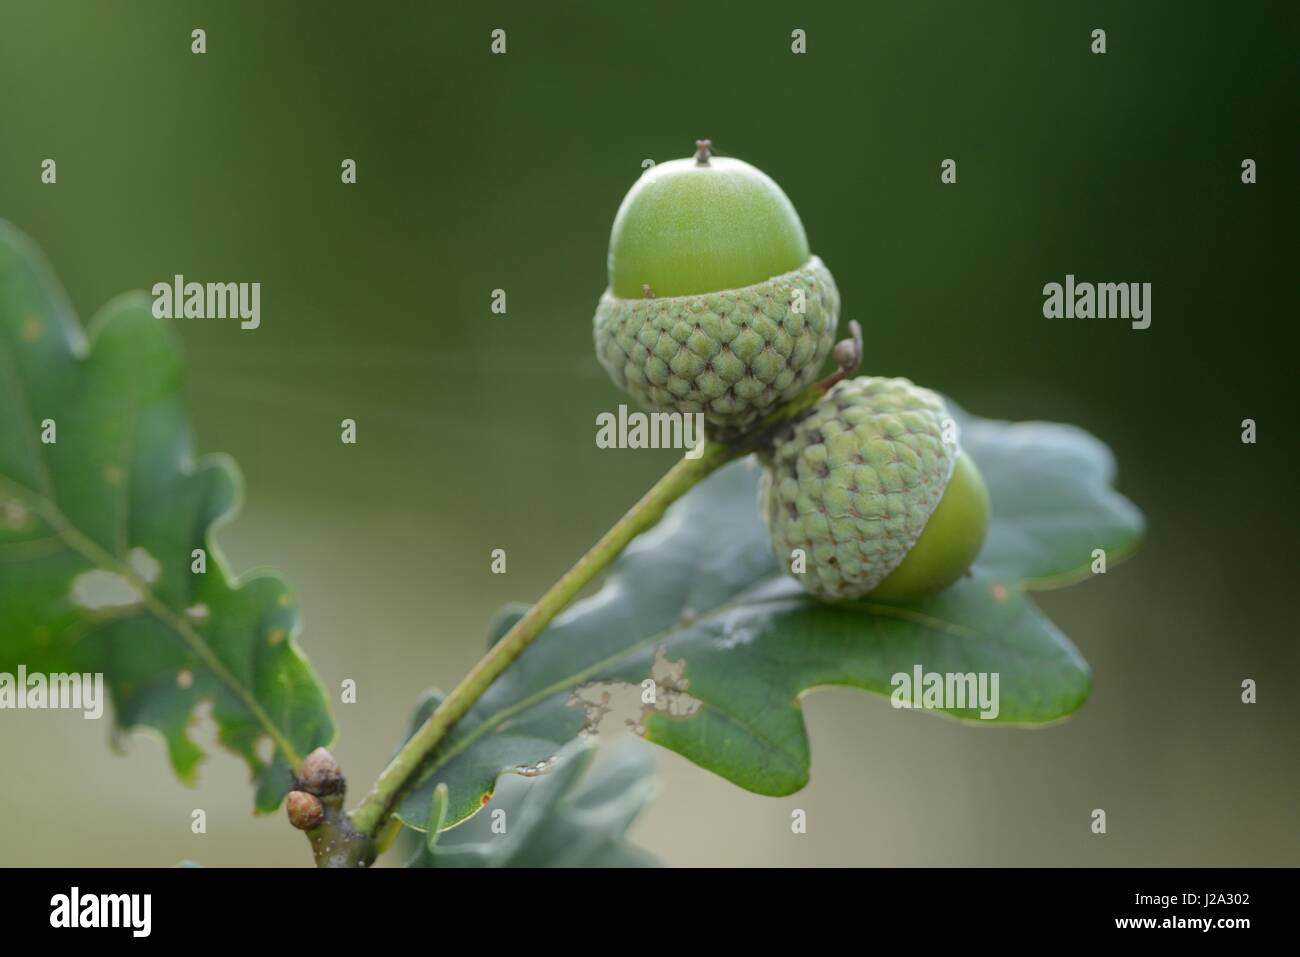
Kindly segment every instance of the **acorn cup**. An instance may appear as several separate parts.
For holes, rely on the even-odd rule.
[[[599,302],[593,323],[597,356],[615,383],[647,410],[703,414],[710,436],[722,439],[738,436],[812,384],[834,343],[841,301],[832,276],[820,259],[811,255],[802,223],[792,204],[776,183],[753,166],[736,159],[713,157],[709,141],[698,141],[695,157],[662,163],[647,170],[623,199],[612,229],[608,260],[609,286]]]
[[[958,445],[955,426],[941,397],[904,379],[865,376],[837,383],[805,416],[779,429],[758,456],[765,469],[760,485],[759,507],[778,559],[814,595],[828,601],[852,600],[866,596],[888,601],[909,601],[948,587],[964,574],[978,555],[987,531],[990,507],[987,490],[975,463]],[[792,558],[796,549],[804,553],[806,566],[802,573],[794,572]]]
[[[662,163],[647,170],[623,199],[612,227],[608,259],[609,284],[595,312],[594,335],[598,358],[615,383],[649,411],[702,413],[710,438],[730,442],[747,435],[765,468],[758,503],[777,557],[812,594],[828,602],[870,597],[887,601],[910,601],[947,587],[967,571],[982,546],[989,520],[989,496],[975,463],[958,446],[956,427],[939,395],[903,379],[865,377],[836,382],[856,369],[862,357],[861,329],[850,322],[853,338],[834,345],[841,301],[830,271],[810,251],[802,222],[777,183],[747,162],[712,156],[710,141],[701,140],[694,157]],[[788,422],[772,425],[762,420],[811,388],[832,348],[840,371],[820,385],[827,393]],[[796,552],[804,555],[803,571],[794,568]]]

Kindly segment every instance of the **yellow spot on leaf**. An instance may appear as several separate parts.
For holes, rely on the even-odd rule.
[[[14,530],[21,530],[28,524],[29,514],[25,506],[17,500],[9,500],[0,505],[0,524]]]
[[[1004,601],[1008,596],[1008,588],[1003,584],[999,583],[994,585],[992,588],[992,593],[994,598],[999,601]]]
[[[30,342],[34,341],[40,336],[42,329],[42,324],[39,319],[33,316],[29,316],[24,320],[21,330],[21,335],[24,340]]]
[[[180,688],[185,689],[192,687],[194,679],[191,671],[187,669],[182,669],[177,676],[177,684]]]
[[[284,629],[273,629],[269,635],[268,640],[271,645],[277,645],[285,639],[286,635]]]
[[[123,476],[122,469],[115,464],[110,464],[105,467],[103,472],[105,481],[113,485],[120,484]]]

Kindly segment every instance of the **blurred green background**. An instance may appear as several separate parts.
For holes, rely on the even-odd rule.
[[[355,678],[359,702],[337,706],[339,758],[358,791],[382,768],[422,688],[453,685],[481,653],[489,615],[505,600],[535,598],[671,463],[674,452],[597,450],[594,417],[622,400],[594,359],[590,330],[613,214],[644,160],[687,156],[697,136],[761,167],[786,189],[866,336],[867,372],[906,375],[987,416],[1075,421],[1110,443],[1121,462],[1120,486],[1149,516],[1149,543],[1129,564],[1041,602],[1095,668],[1095,693],[1072,720],[1041,730],[982,729],[891,709],[887,700],[837,688],[804,699],[814,756],[811,786],[788,799],[755,797],[661,750],[664,791],[632,835],[669,864],[1300,864],[1296,610],[1295,308],[1298,90],[1294,5],[1157,3],[694,4],[376,3],[6,2],[0,8],[0,211],[43,246],[84,318],[115,294],[169,278],[262,282],[262,328],[182,321],[199,449],[232,452],[248,480],[245,512],[219,536],[236,569],[275,565],[296,585],[306,624],[302,643],[329,689]],[[243,766],[217,752],[192,791],[174,780],[158,742],[136,735],[119,756],[107,749],[108,726],[70,713],[0,713],[0,864],[310,864],[306,843],[277,816],[255,820]],[[1082,280],[1152,282],[1153,325],[1043,319],[1041,286],[1070,272]],[[508,549],[509,575],[489,574],[489,552]],[[489,31],[507,29],[508,54],[489,55]],[[341,418],[358,420],[357,446],[339,443]],[[1106,808],[1110,833],[1091,835],[1089,812]],[[57,186],[38,182],[43,158],[58,160]],[[958,184],[940,185],[940,161],[957,159]],[[208,834],[190,834],[190,809],[207,810]],[[1239,703],[1245,677],[1259,681],[1259,704]],[[342,159],[358,161],[358,185],[339,183]],[[790,834],[791,809],[808,811],[808,834]],[[1258,445],[1240,443],[1244,417],[1259,421]],[[492,289],[508,291],[508,315],[489,312]],[[1239,182],[1244,157],[1258,161],[1258,185]],[[807,55],[789,52],[793,28],[807,30]],[[1107,30],[1107,54],[1088,52],[1095,27]],[[189,52],[194,27],[207,30],[208,53]]]

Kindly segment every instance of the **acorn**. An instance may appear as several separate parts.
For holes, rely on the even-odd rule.
[[[803,224],[788,197],[771,178],[745,161],[713,156],[709,140],[698,141],[695,157],[661,163],[648,169],[625,196],[614,220],[608,253],[608,285],[593,318],[597,357],[615,383],[647,410],[703,414],[707,430],[716,438],[735,437],[754,427],[760,419],[810,386],[834,344],[841,300],[830,272],[818,257],[811,255]]]
[[[990,509],[988,491],[974,462],[960,447],[956,427],[941,397],[904,379],[865,376],[839,382],[805,415],[779,429],[758,456],[765,468],[760,484],[760,510],[778,558],[813,595],[832,602],[868,597],[888,601],[911,601],[950,586],[967,571],[981,549],[988,528]],[[801,572],[791,558],[800,549],[805,559]]]

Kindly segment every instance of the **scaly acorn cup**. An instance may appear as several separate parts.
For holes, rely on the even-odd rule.
[[[861,377],[837,383],[804,417],[779,430],[758,457],[766,467],[760,486],[760,509],[779,560],[790,570],[793,550],[802,549],[806,557],[806,570],[794,576],[814,595],[828,601],[849,600],[868,595],[890,601],[910,600],[949,586],[967,570],[982,546],[989,520],[989,496],[975,464],[957,445],[946,406],[937,394],[900,378]]]
[[[778,185],[755,167],[735,159],[712,157],[708,141],[699,141],[696,157],[662,163],[647,170],[624,198],[613,224],[608,259],[609,286],[599,302],[593,323],[597,356],[616,384],[645,409],[702,414],[710,434],[728,439],[749,430],[758,420],[811,385],[833,345],[839,312],[839,295],[829,270],[810,252],[804,229],[795,209]]]

